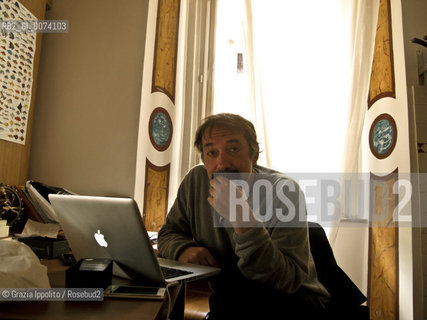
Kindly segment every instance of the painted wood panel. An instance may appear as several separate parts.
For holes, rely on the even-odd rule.
[[[155,48],[152,84],[152,92],[163,92],[175,103],[176,71],[178,35],[179,22],[180,2],[179,0],[159,0],[158,9],[156,33]]]
[[[36,49],[34,57],[33,80],[29,118],[27,128],[26,143],[23,145],[3,140],[0,140],[0,183],[11,185],[24,185],[28,177],[29,159],[31,143],[31,135],[37,84],[37,79],[42,40],[42,33],[37,33],[36,40]],[[40,20],[43,20],[45,16],[46,6],[46,0],[19,0],[23,5]]]
[[[161,167],[156,166],[146,159],[146,172],[145,177],[144,200],[144,210],[143,217],[146,228],[150,231],[159,231],[160,227],[164,224],[167,212],[169,187],[170,165],[171,164]]]
[[[390,175],[383,177],[377,176],[371,173],[371,199],[370,220],[371,226],[369,230],[369,258],[368,281],[368,304],[370,308],[370,320],[397,320],[399,317],[399,306],[398,301],[399,297],[398,288],[398,228],[397,223],[393,219],[393,214],[397,205],[398,201],[397,195],[393,194],[393,186],[397,180],[397,170]]]
[[[368,110],[374,103],[374,102],[384,97],[396,97],[395,90],[395,83],[393,51],[391,21],[391,15],[390,0],[380,0],[380,4],[378,18],[373,61],[370,82],[368,101]]]

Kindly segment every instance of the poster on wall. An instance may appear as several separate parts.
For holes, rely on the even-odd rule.
[[[38,20],[38,19],[19,2],[15,0],[0,0],[0,98],[0,139],[2,139],[21,144],[25,144],[27,125],[29,116],[33,79],[33,72],[34,56],[36,48],[36,32],[25,30],[26,22]]]

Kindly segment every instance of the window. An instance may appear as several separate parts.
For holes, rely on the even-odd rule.
[[[262,152],[259,163],[284,172],[340,172],[342,155],[346,130],[350,82],[350,45],[348,8],[339,0],[320,1],[316,0],[295,1],[269,0],[218,0],[217,7],[215,37],[215,54],[213,92],[213,111],[238,113],[254,122],[260,139]]]

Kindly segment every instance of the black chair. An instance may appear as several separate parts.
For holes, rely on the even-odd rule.
[[[347,275],[337,264],[333,252],[326,235],[320,224],[309,221],[309,239],[312,255],[315,263],[319,281],[324,285],[331,295],[331,299],[327,306],[328,319],[343,319],[360,320],[369,319],[369,307],[361,305],[368,300]]]
[[[368,300],[364,295],[347,275],[338,265],[335,258],[327,237],[324,230],[320,224],[312,222],[308,222],[309,234],[309,239],[311,251],[315,264],[319,281],[322,283],[331,295],[331,299],[326,306],[326,315],[320,316],[320,320],[369,320],[369,307],[361,305]],[[209,312],[204,319],[209,320]]]

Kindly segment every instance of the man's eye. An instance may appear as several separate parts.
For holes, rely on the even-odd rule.
[[[211,157],[215,155],[215,151],[211,150],[209,151],[207,151],[206,154],[207,156]]]
[[[230,150],[231,153],[235,153],[241,150],[237,147],[233,147],[231,148],[230,149]]]

